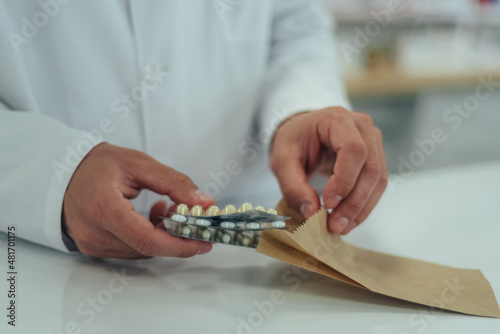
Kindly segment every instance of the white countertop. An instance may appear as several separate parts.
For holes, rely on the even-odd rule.
[[[0,283],[1,333],[267,333],[470,333],[478,330],[482,333],[500,333],[500,319],[492,319],[447,312],[430,314],[421,306],[368,292],[316,274],[293,270],[292,266],[257,253],[253,250],[216,244],[212,253],[188,259],[157,258],[137,261],[97,261],[78,255],[68,255],[19,240],[16,245],[18,271],[17,324],[15,328],[6,325],[7,287],[5,279]],[[386,192],[380,204],[369,219],[345,239],[355,245],[379,251],[431,261],[452,266],[481,269],[500,300],[500,161],[424,172],[410,177]],[[272,205],[280,198],[276,192],[242,200]],[[6,243],[2,241],[1,270],[6,273]],[[124,271],[133,278],[119,280],[114,273]],[[94,299],[95,310],[90,306]]]

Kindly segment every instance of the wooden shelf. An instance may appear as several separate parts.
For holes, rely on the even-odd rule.
[[[466,26],[493,27],[500,28],[500,21],[498,16],[494,14],[488,15],[475,15],[461,16],[450,14],[436,15],[432,13],[427,13],[413,12],[409,12],[393,15],[389,23],[388,24],[392,26],[419,25],[455,25]],[[331,14],[339,24],[363,24],[375,20],[374,16],[369,11],[351,12],[333,11]]]
[[[404,16],[393,20],[388,24],[391,26],[405,26],[428,25],[441,26],[446,25],[478,27],[483,27],[500,28],[500,21],[497,19],[470,19],[447,17],[442,17],[438,18],[432,17],[420,17]],[[372,18],[374,17],[358,15],[360,16],[339,16],[337,15],[335,19],[340,24],[348,25],[359,24],[364,24],[375,19]]]
[[[365,73],[351,74],[346,75],[345,80],[347,91],[350,97],[362,97],[386,95],[393,95],[412,94],[431,89],[444,89],[465,86],[473,86],[480,83],[478,79],[482,76],[486,78],[493,72],[475,73],[462,73],[427,75],[418,76],[394,72],[369,72]],[[500,81],[500,70],[496,70],[493,75],[495,81]]]

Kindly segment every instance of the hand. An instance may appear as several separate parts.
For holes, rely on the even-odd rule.
[[[63,221],[68,234],[75,242],[81,252],[93,257],[106,258],[139,258],[155,256],[189,257],[194,255],[207,253],[212,247],[210,243],[194,240],[188,240],[173,236],[166,231],[153,225],[160,222],[158,217],[166,212],[166,202],[158,201],[151,210],[150,221],[135,211],[133,206],[129,200],[138,196],[141,189],[149,189],[157,193],[169,196],[173,201],[191,206],[198,204],[205,208],[215,203],[212,198],[200,192],[194,183],[185,175],[160,163],[144,153],[103,143],[92,149],[79,165],[71,180],[64,197],[63,212]]]
[[[366,219],[381,197],[387,185],[387,168],[384,155],[381,131],[374,126],[370,116],[362,113],[352,112],[340,107],[333,107],[294,115],[284,122],[275,133],[271,154],[271,167],[279,182],[285,201],[307,218],[320,209],[320,200],[315,191],[308,182],[308,177],[317,171],[330,176],[323,191],[323,203],[327,209],[334,209],[328,218],[328,227],[331,233],[346,234]]]

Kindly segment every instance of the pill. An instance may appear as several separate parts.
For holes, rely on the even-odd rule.
[[[215,216],[220,215],[220,210],[216,205],[212,205],[206,210],[205,215],[206,216]]]
[[[271,222],[270,225],[271,228],[282,228],[286,226],[286,223],[283,221],[273,221],[275,222]]]
[[[254,209],[259,211],[266,212],[265,208],[262,206],[256,206]]]
[[[192,230],[190,226],[187,225],[182,228],[182,233],[180,234],[184,237],[190,237],[192,232]]]
[[[212,222],[210,220],[206,219],[196,219],[195,224],[199,226],[211,226],[212,224]]]
[[[187,205],[183,204],[179,204],[176,209],[176,214],[172,215],[171,219],[177,222],[185,222],[187,221],[187,217],[183,216],[186,215],[189,211]]]
[[[253,210],[253,205],[251,203],[247,202],[246,202],[241,205],[241,206],[238,210],[238,212],[244,212],[248,211]]]
[[[171,218],[173,221],[180,222],[186,222],[188,218],[183,215],[178,214],[174,214],[174,216],[173,214]]]
[[[207,241],[211,239],[213,234],[211,230],[207,228],[203,230],[201,234],[201,238],[204,240],[208,240]]]
[[[179,204],[176,208],[176,212],[177,214],[186,215],[189,211],[189,209],[186,204]]]
[[[234,229],[236,225],[234,222],[231,222],[225,221],[220,223],[220,227],[226,229]]]
[[[267,212],[267,213],[277,215],[277,211],[275,209],[271,208],[272,209],[268,209]]]
[[[216,236],[217,242],[221,242],[227,244],[231,244],[233,239],[232,234],[227,232],[223,230],[219,230],[217,233],[217,238]]]
[[[259,229],[261,228],[261,224],[257,222],[249,222],[251,223],[246,223],[245,226],[246,229]]]
[[[226,205],[224,209],[222,210],[221,214],[223,215],[232,214],[236,212],[236,210],[235,206],[230,204],[231,205]]]
[[[203,213],[203,208],[199,205],[195,205],[191,210],[191,215],[194,216],[201,216]],[[211,224],[212,223],[208,220],[204,219],[196,219],[195,224],[201,226],[210,226]]]
[[[194,216],[201,216],[203,213],[203,209],[200,205],[196,205],[191,208],[191,215]]]
[[[251,239],[249,236],[239,233],[238,235],[237,233],[236,239],[237,243],[242,246],[248,247],[251,243]]]
[[[227,233],[224,233],[221,238],[221,242],[226,244],[230,244],[232,242],[232,238],[231,234]]]

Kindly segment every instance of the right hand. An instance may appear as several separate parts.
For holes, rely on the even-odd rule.
[[[82,161],[74,173],[64,196],[63,211],[63,222],[68,234],[75,242],[81,252],[92,257],[105,258],[140,258],[156,256],[181,257],[188,257],[209,252],[213,246],[209,243],[195,240],[183,239],[172,235],[135,211],[133,206],[129,200],[138,196],[141,189],[149,189],[159,194],[168,195],[175,203],[186,203],[189,207],[199,204],[205,208],[215,203],[214,199],[200,192],[189,177],[161,163],[144,153],[103,143],[93,148]],[[159,211],[166,211],[166,202],[160,201],[152,207],[151,216],[158,216]]]

